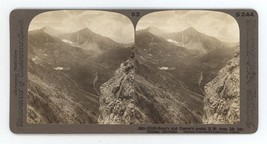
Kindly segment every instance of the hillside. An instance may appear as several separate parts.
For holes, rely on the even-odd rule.
[[[108,38],[92,32],[87,28],[73,33],[65,34],[48,27],[45,27],[41,29],[32,31],[29,32],[28,63],[28,117],[27,121],[30,123],[97,123],[99,112],[99,93],[101,85],[113,76],[114,71],[120,66],[121,62],[125,61],[130,55],[131,47],[125,47]],[[79,43],[75,43],[69,40],[68,38],[76,37],[77,35],[80,39]],[[89,42],[95,43],[98,47],[92,46]]]

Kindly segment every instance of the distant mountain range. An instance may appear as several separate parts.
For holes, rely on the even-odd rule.
[[[168,42],[173,43],[173,44],[181,47],[185,47],[192,50],[196,50],[197,52],[201,54],[206,53],[211,50],[219,48],[223,48],[231,46],[231,44],[223,42],[222,42],[214,37],[210,36],[209,36],[198,31],[195,28],[191,27],[180,32],[168,33],[164,32],[158,28],[152,26],[145,29],[143,30],[149,32],[157,36],[165,38]]]
[[[236,46],[222,42],[215,38],[199,32],[195,29],[191,27],[183,31],[174,33],[166,33],[155,27],[150,27],[136,32],[136,57],[138,61],[142,64],[147,65],[151,67],[157,67],[157,71],[165,71],[172,75],[176,79],[185,83],[185,86],[189,89],[202,95],[202,92],[204,85],[215,77],[220,69],[233,57]],[[199,82],[200,77],[204,78]]]

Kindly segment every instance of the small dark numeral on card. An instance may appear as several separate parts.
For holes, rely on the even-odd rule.
[[[253,17],[254,16],[254,12],[237,12],[236,15],[236,17]]]
[[[140,13],[138,12],[132,12],[131,16],[132,14],[132,17],[139,17],[140,15]]]

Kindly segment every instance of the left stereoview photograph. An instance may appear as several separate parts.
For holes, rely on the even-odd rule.
[[[121,83],[112,82],[117,72],[118,74],[123,66],[130,74],[132,66],[131,60],[132,46],[134,43],[134,28],[132,22],[124,15],[114,12],[91,10],[59,10],[55,11],[44,12],[34,17],[30,23],[28,30],[28,48],[27,71],[27,124],[46,124],[51,123],[74,124],[96,124],[105,122],[99,117],[100,105],[100,97],[101,93],[119,91],[123,92],[132,90],[127,90],[115,89],[110,90],[110,85],[118,85]],[[128,75],[127,80],[131,81],[131,77]]]

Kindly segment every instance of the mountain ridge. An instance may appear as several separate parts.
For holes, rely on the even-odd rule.
[[[136,57],[139,61],[147,64],[148,65],[153,65],[171,74],[180,81],[184,81],[189,88],[195,92],[202,94],[203,89],[204,85],[215,77],[217,73],[227,62],[227,61],[233,57],[235,49],[234,47],[229,47],[218,40],[216,38],[210,37],[199,32],[193,28],[189,28],[179,33],[173,33],[178,37],[182,39],[181,33],[189,33],[187,38],[184,38],[184,44],[181,43],[180,40],[176,41],[170,41],[168,35],[162,36],[158,36],[150,32],[148,29],[137,31],[136,42]],[[197,82],[200,76],[204,76],[200,84]],[[189,48],[186,46],[194,46],[198,48]],[[205,45],[209,45],[208,49]]]

